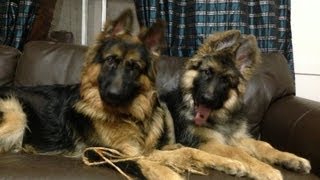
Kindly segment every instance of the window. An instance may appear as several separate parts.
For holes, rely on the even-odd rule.
[[[106,19],[107,13],[106,14],[107,4],[107,0],[80,0],[82,1],[76,0],[57,0],[54,16],[52,24],[50,31],[60,31],[62,30],[72,32],[74,36],[74,42],[77,44],[87,45],[93,43],[96,34],[101,30],[102,26]]]

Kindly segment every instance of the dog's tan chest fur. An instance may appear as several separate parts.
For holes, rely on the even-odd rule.
[[[120,120],[118,116],[109,116],[108,120],[93,121],[94,126],[96,134],[92,140],[95,143],[100,144],[104,146],[109,146],[122,152],[128,155],[133,156],[140,155],[144,153],[148,153],[156,148],[158,140],[163,133],[165,124],[165,119],[168,118],[166,112],[160,108],[156,108],[153,113],[153,116],[145,119],[145,121],[137,122],[136,119],[131,116],[124,117]],[[174,140],[172,140],[167,143],[173,143]],[[173,132],[167,132],[172,134]]]
[[[133,156],[140,154],[143,150],[144,144],[144,136],[140,128],[134,123],[129,119],[131,118],[125,119],[120,119],[122,120],[116,119],[119,117],[109,117],[115,119],[110,119],[103,121],[95,121],[93,122],[97,137],[97,138],[92,140],[99,144],[116,149],[128,155]]]

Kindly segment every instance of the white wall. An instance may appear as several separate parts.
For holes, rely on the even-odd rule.
[[[320,17],[320,0],[310,0],[306,1],[296,0],[292,0],[291,3],[291,24],[292,28],[293,48],[294,60],[295,68],[296,88],[297,96],[303,97],[309,99],[320,101]]]

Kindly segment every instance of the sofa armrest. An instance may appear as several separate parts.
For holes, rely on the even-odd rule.
[[[279,149],[291,152],[306,158],[310,160],[312,165],[312,171],[319,175],[320,175],[320,113],[320,102],[313,101],[298,97],[294,96],[287,96],[278,100],[271,104],[268,110],[265,115],[261,125],[261,139],[266,141],[270,143],[275,147]]]
[[[11,85],[13,82],[15,74],[17,63],[21,53],[18,49],[11,47],[3,45],[0,45],[0,86],[7,85]]]

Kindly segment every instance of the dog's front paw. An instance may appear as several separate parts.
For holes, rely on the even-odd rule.
[[[227,174],[232,175],[239,177],[246,176],[248,174],[248,170],[245,165],[241,162],[236,160],[225,160],[225,162],[226,164],[222,166],[217,166],[215,169],[223,172]]]
[[[291,169],[297,172],[304,173],[310,173],[311,167],[310,162],[307,160],[306,159],[295,156],[289,159],[284,163],[283,164],[286,168]]]

